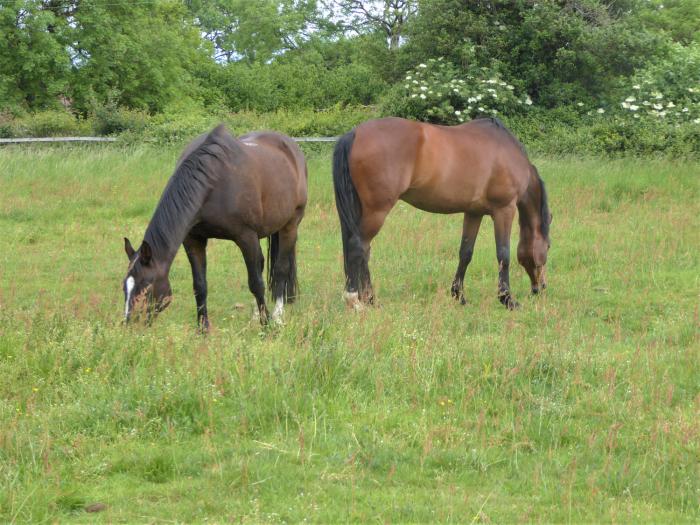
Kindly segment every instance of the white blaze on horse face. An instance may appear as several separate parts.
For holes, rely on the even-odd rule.
[[[135,285],[135,281],[133,276],[129,276],[126,281],[125,285],[126,285],[125,313],[125,318],[129,316],[130,301],[131,295],[133,291]]]
[[[275,307],[272,316],[273,321],[281,325],[284,311],[284,301],[282,297],[278,297],[276,300]]]

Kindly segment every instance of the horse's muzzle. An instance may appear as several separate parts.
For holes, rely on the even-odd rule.
[[[531,290],[533,295],[537,294],[541,291],[545,290],[547,286],[545,276],[545,270],[544,266],[537,266],[534,271],[535,277],[535,282],[536,284],[532,286]]]

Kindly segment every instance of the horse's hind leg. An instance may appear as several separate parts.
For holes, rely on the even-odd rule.
[[[268,264],[272,270],[270,284],[272,295],[275,301],[275,307],[273,311],[272,317],[274,321],[280,322],[282,319],[284,304],[288,302],[291,303],[296,299],[297,292],[296,271],[296,255],[295,255],[297,236],[298,221],[296,218],[289,223],[278,233],[279,239],[278,253],[275,261],[269,260]]]
[[[265,287],[263,279],[263,273],[264,259],[257,233],[252,230],[247,230],[234,240],[242,252],[246,266],[248,275],[248,283],[249,289],[255,298],[260,318],[261,324],[267,324],[268,313],[264,297]]]
[[[193,287],[197,308],[197,317],[198,325],[204,330],[209,330],[209,324],[207,310],[207,291],[206,268],[206,252],[207,238],[188,236],[185,239],[183,243],[187,256],[191,266],[193,281]]]
[[[464,277],[468,266],[471,261],[474,247],[482,219],[482,215],[472,215],[465,213],[463,225],[463,230],[459,253],[459,261],[457,269],[451,289],[452,297],[460,301],[461,304],[466,304],[466,300],[464,296],[463,285]]]
[[[493,213],[494,228],[496,244],[497,257],[499,268],[498,297],[501,303],[509,309],[514,309],[519,306],[512,296],[510,291],[509,282],[510,244],[511,227],[515,213],[515,206],[508,206],[510,207],[500,209]]]
[[[350,306],[359,307],[361,303],[374,304],[374,295],[369,268],[369,262],[371,250],[371,242],[381,228],[392,206],[390,206],[384,209],[378,210],[364,207],[359,229],[360,237],[350,235],[347,241],[348,264],[346,269],[348,285],[345,297],[347,302]]]

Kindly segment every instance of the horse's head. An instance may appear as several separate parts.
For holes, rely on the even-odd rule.
[[[530,277],[532,294],[536,294],[541,290],[546,288],[545,266],[547,261],[548,251],[551,245],[549,237],[549,226],[552,220],[552,215],[547,210],[547,216],[542,218],[542,223],[539,227],[531,228],[525,228],[521,227],[521,234],[517,252],[518,260]]]
[[[125,297],[125,321],[129,321],[133,317],[146,313],[148,321],[170,304],[172,292],[168,277],[168,269],[154,259],[151,246],[144,240],[142,244],[138,250],[134,250],[129,240],[124,237],[126,253],[129,259],[129,264],[126,276],[123,282],[123,289]]]

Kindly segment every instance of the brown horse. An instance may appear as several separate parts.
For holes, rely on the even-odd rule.
[[[483,215],[490,215],[494,222],[499,275],[498,294],[500,302],[510,309],[517,307],[509,288],[510,239],[511,227],[517,208],[520,222],[520,241],[518,247],[518,259],[530,276],[533,294],[546,287],[544,269],[550,244],[549,231],[551,220],[544,183],[529,160],[521,143],[496,118],[480,119],[452,127],[434,125],[394,118],[367,121],[339,139],[334,152],[333,173],[336,202],[341,224],[346,280],[346,301],[356,307],[374,300],[369,270],[370,244],[381,228],[389,212],[400,199],[422,210],[437,213],[464,213],[463,233],[459,253],[459,262],[451,290],[453,296],[465,305],[463,282]]]
[[[208,329],[206,267],[206,245],[209,238],[227,239],[235,242],[241,250],[247,267],[249,288],[255,297],[261,322],[266,323],[268,315],[264,294],[265,287],[262,276],[264,261],[259,239],[268,236],[268,283],[276,303],[272,319],[281,320],[284,302],[292,302],[297,293],[295,246],[298,226],[304,214],[307,198],[307,169],[303,154],[291,138],[277,133],[267,132],[251,133],[235,139],[221,124],[208,134],[203,134],[190,143],[182,154],[157,206],[139,249],[135,251],[126,237],[125,248],[130,263],[123,284],[125,299],[125,317],[128,322],[134,311],[145,309],[149,316],[163,310],[170,303],[171,291],[168,275],[179,245],[183,244],[191,266],[198,324]]]

